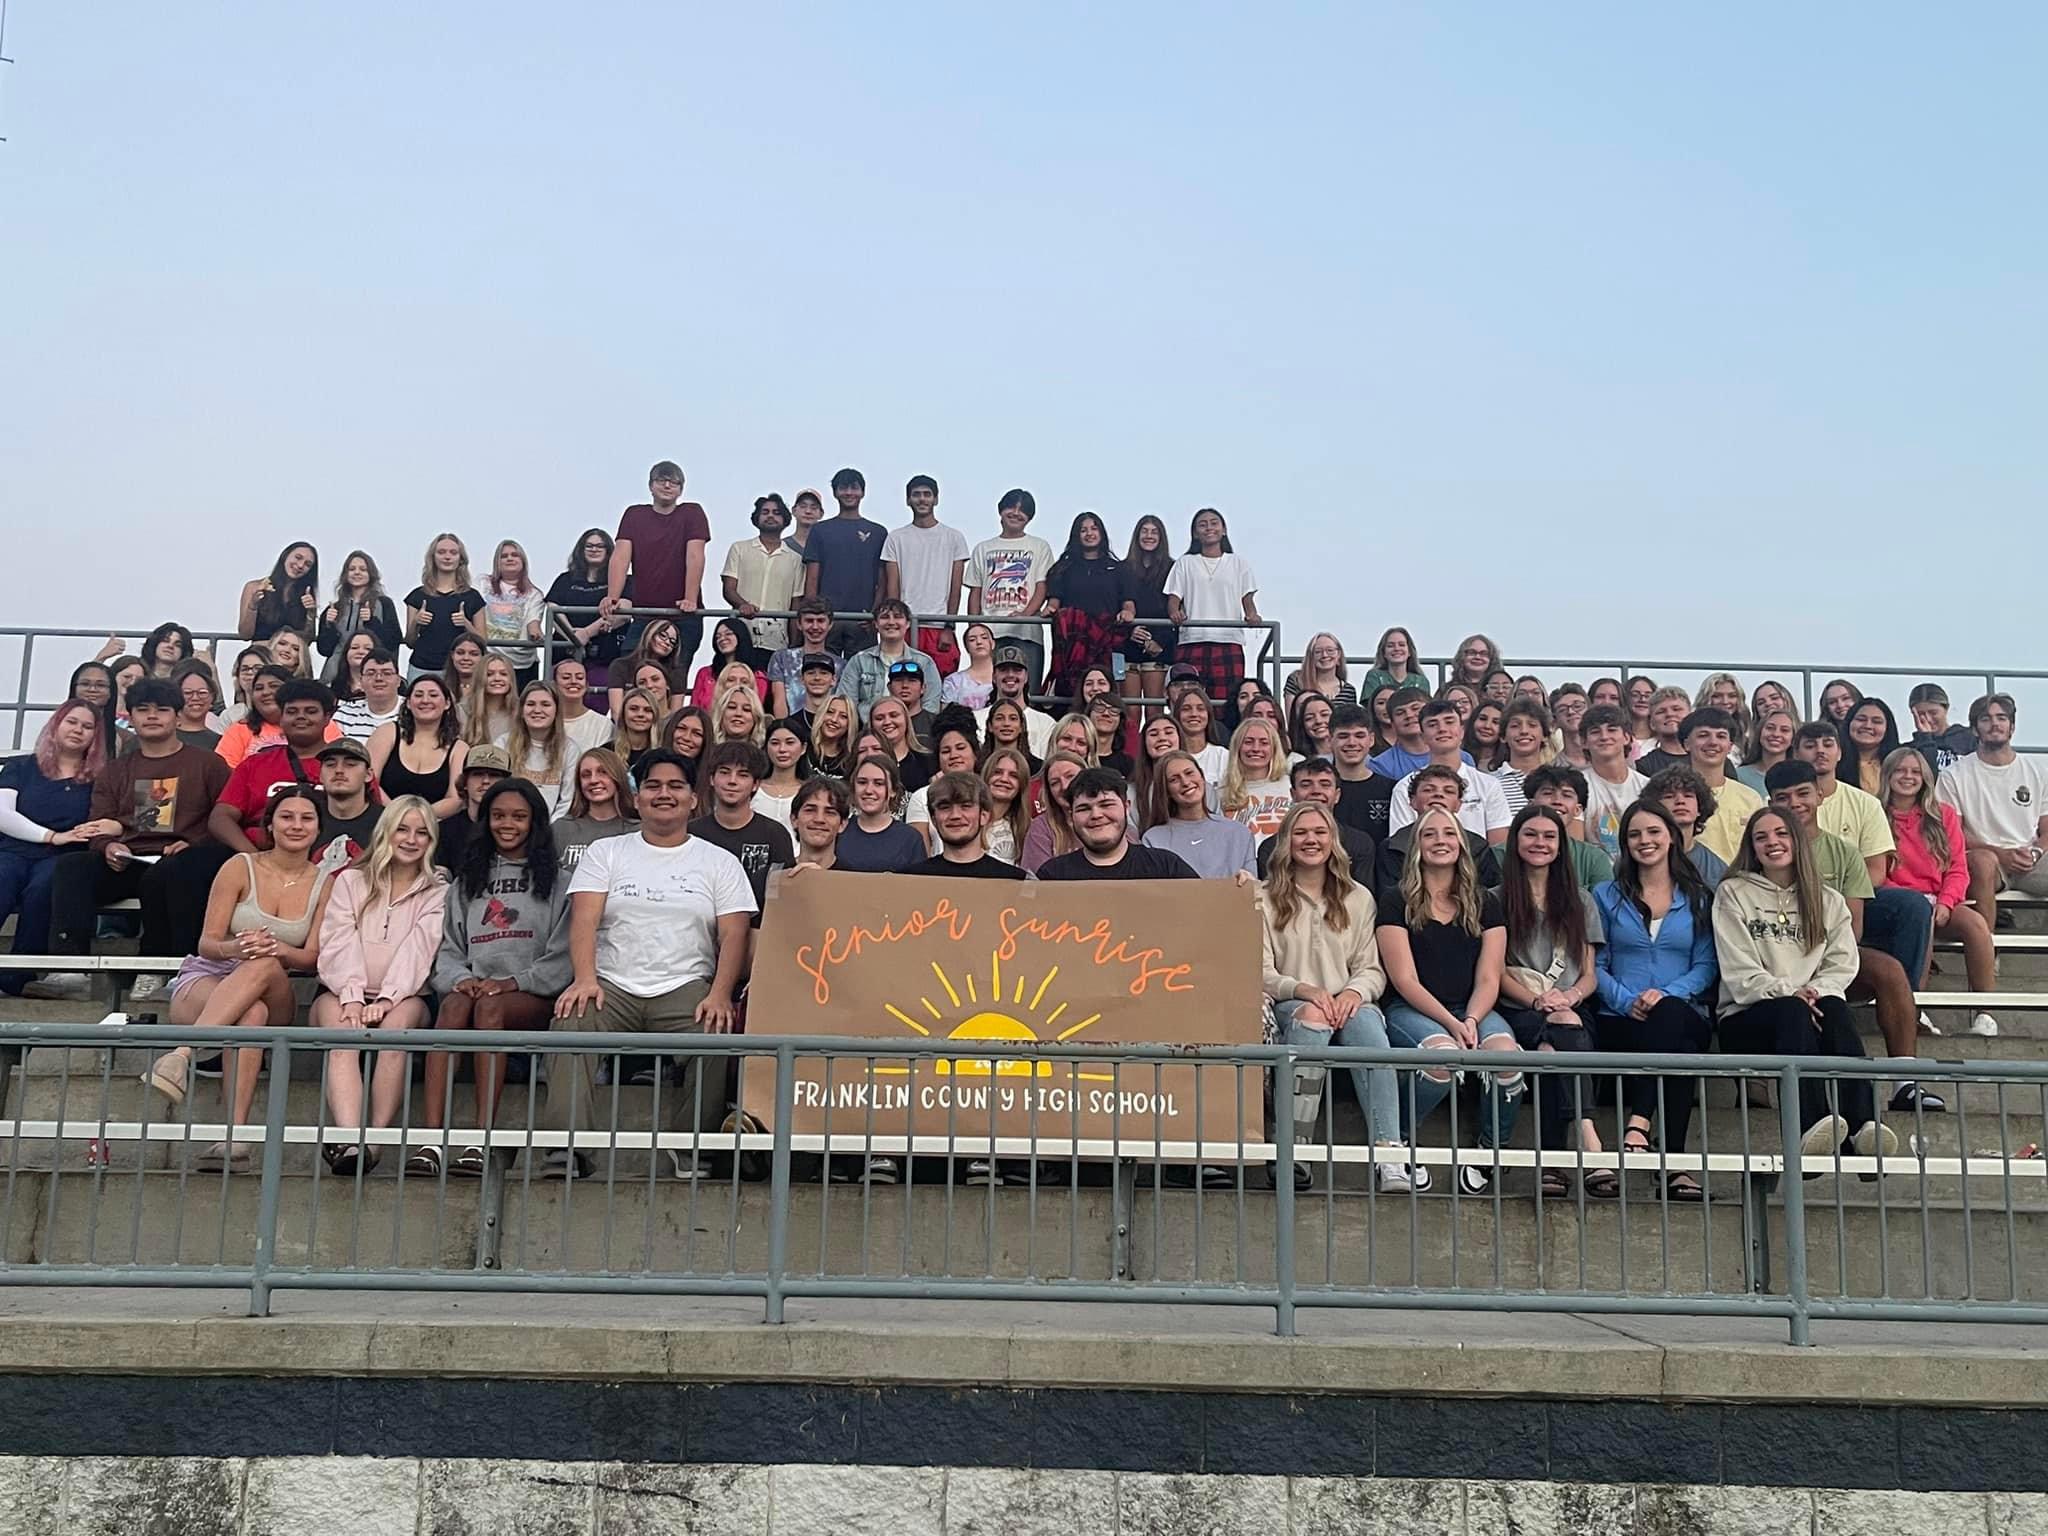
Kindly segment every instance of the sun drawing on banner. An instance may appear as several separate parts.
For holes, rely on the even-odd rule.
[[[1000,956],[991,951],[989,972],[966,971],[958,984],[936,960],[930,964],[948,1007],[922,995],[916,1001],[930,1022],[926,1023],[901,1006],[884,1004],[891,1018],[921,1036],[939,1035],[946,1040],[1015,1043],[1066,1042],[1101,1021],[1101,1013],[1091,1013],[1061,1027],[1070,1010],[1067,1002],[1047,1003],[1060,969],[1056,964],[1034,982],[1028,975],[1013,976],[1007,998]],[[975,1076],[1053,1076],[1052,1062],[1021,1059],[939,1058],[934,1069],[940,1075]]]

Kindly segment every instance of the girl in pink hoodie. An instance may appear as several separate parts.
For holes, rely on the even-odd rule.
[[[380,816],[364,854],[336,878],[322,926],[319,971],[323,990],[312,1006],[311,1021],[316,1028],[425,1029],[430,1021],[424,993],[440,942],[445,912],[444,876],[433,866],[439,826],[430,806],[417,795],[395,799]],[[326,1093],[330,1123],[351,1139],[324,1145],[323,1157],[338,1176],[374,1167],[379,1155],[358,1145],[362,1129],[389,1127],[399,1113],[411,1058],[402,1051],[380,1051],[371,1085],[366,1119],[360,1052],[336,1051],[329,1054]]]
[[[1934,938],[1961,942],[1971,991],[1989,992],[1995,989],[1994,947],[1990,930],[1968,901],[1969,878],[1963,829],[1956,809],[1935,797],[1935,776],[1922,754],[1913,747],[1900,747],[1886,757],[1880,770],[1883,799],[1895,837],[1897,857],[1884,884],[1920,892],[1933,904]],[[1995,1033],[1995,1020],[1989,1032],[1972,1020],[1974,1033]]]

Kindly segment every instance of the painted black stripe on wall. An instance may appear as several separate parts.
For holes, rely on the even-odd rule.
[[[2048,1411],[1324,1396],[1040,1389],[848,1388],[765,1383],[715,1385],[452,1379],[147,1377],[68,1375],[0,1375],[0,1455],[237,1456],[327,1455],[755,1464],[845,1463],[1422,1478],[1465,1478],[1970,1491],[2029,1491],[2041,1487],[2040,1447],[2048,1441]]]

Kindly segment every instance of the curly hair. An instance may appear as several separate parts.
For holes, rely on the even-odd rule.
[[[496,799],[508,794],[525,801],[532,819],[524,854],[531,891],[542,900],[550,899],[560,872],[553,838],[549,832],[549,810],[532,782],[509,776],[486,789],[477,807],[476,826],[465,847],[457,882],[464,898],[471,901],[481,896],[488,881],[492,863],[500,856],[489,830],[490,813]]]

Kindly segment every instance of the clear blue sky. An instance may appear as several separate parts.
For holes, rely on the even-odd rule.
[[[1482,626],[1517,653],[1718,654],[2042,665],[2039,529],[2048,494],[2048,145],[2040,94],[2048,11],[2037,4],[1675,7],[1045,7],[771,6],[12,2],[0,122],[0,505],[10,535],[5,621],[229,624],[236,589],[292,537],[372,549],[401,593],[442,526],[483,547],[509,533],[555,570],[583,525],[613,521],[656,457],[677,457],[713,518],[715,560],[758,491],[822,484],[844,462],[868,473],[872,510],[893,523],[910,473],[938,476],[944,517],[980,537],[1005,487],[1032,487],[1055,545],[1076,509],[1098,509],[1120,544],[1137,514],[1222,507],[1293,647],[1325,625],[1358,649],[1400,621],[1433,653]]]

